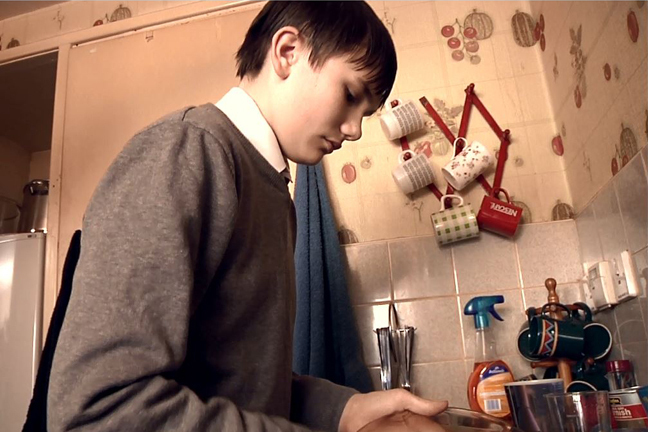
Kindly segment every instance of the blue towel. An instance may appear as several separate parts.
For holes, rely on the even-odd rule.
[[[297,297],[297,306],[294,338],[293,369],[298,374],[324,378],[338,384],[354,388],[361,392],[372,391],[372,384],[367,368],[363,363],[358,333],[347,289],[343,260],[322,167],[320,163],[314,166],[298,165],[295,189],[295,203],[297,219],[297,237],[295,254]]]

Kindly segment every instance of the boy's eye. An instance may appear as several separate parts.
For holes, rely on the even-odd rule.
[[[357,101],[356,97],[352,94],[348,87],[344,89],[346,90],[345,91],[346,101],[350,103],[354,103]]]

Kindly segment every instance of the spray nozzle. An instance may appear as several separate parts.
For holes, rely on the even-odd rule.
[[[504,303],[504,297],[501,295],[496,295],[494,296],[481,296],[472,298],[466,305],[464,309],[464,314],[474,316],[475,328],[479,329],[489,327],[489,312],[495,318],[503,322],[503,318],[499,315],[495,309],[495,305],[499,303]]]

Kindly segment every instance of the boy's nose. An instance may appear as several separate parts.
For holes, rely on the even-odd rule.
[[[344,136],[346,141],[355,141],[360,139],[362,135],[362,129],[361,127],[362,123],[362,119],[358,120],[354,119],[350,119],[343,124],[341,128],[341,131]]]

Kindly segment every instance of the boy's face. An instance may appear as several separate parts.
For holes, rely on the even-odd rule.
[[[297,163],[312,165],[318,163],[323,156],[339,149],[344,141],[356,141],[362,136],[361,126],[363,117],[370,115],[377,109],[380,101],[378,97],[370,93],[365,83],[366,72],[355,70],[347,56],[329,58],[319,70],[311,67],[306,56],[302,56],[292,69],[279,103],[279,114],[275,119],[274,129],[283,152],[287,158]]]

